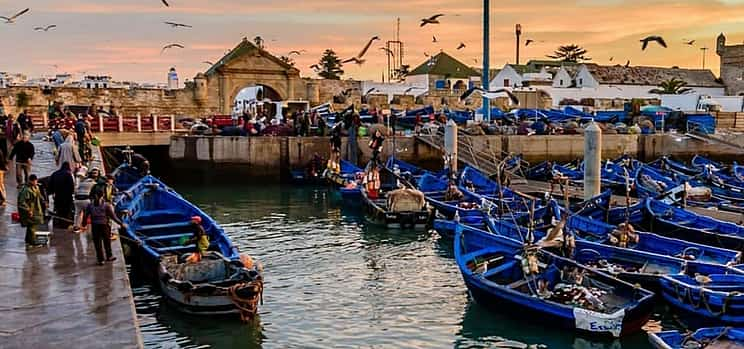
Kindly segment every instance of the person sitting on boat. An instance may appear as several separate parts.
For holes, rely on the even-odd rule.
[[[377,199],[380,187],[380,181],[379,170],[376,165],[372,164],[369,168],[364,178],[364,182],[368,197],[372,199]]]
[[[444,198],[445,201],[459,201],[463,199],[464,197],[463,193],[459,190],[455,182],[453,181],[449,181],[449,184],[445,193]]]
[[[639,236],[635,232],[634,228],[630,224],[626,223],[620,223],[618,227],[611,232],[610,239],[611,244],[615,246],[623,248],[627,248],[631,243],[635,244],[639,242]]]
[[[199,216],[192,216],[191,219],[191,223],[189,227],[194,234],[192,238],[188,239],[185,243],[185,245],[195,244],[195,250],[193,254],[186,260],[189,262],[199,262],[204,255],[207,251],[210,245],[209,238],[206,232],[202,226],[202,218]]]
[[[466,180],[465,183],[465,188],[469,191],[475,193],[477,189],[474,184],[471,180]]]

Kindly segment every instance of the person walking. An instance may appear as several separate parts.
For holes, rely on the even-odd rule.
[[[28,110],[24,110],[21,114],[18,115],[17,121],[20,126],[22,132],[26,132],[33,133],[34,129],[33,121],[31,116],[29,115],[28,114]]]
[[[19,192],[17,200],[17,205],[20,217],[21,226],[26,228],[25,242],[27,247],[37,247],[41,245],[36,242],[36,226],[43,223],[43,211],[41,201],[41,194],[38,185],[38,179],[36,175],[31,174],[26,183]]]
[[[60,146],[56,157],[56,161],[58,165],[68,162],[72,169],[77,169],[82,162],[79,152],[77,150],[77,146],[75,142],[74,135],[70,133],[66,138],[64,143]]]
[[[15,159],[16,182],[19,188],[28,181],[32,166],[32,161],[35,154],[35,150],[34,146],[30,141],[30,133],[25,132],[21,140],[15,143],[8,158],[12,160]]]
[[[6,190],[5,185],[5,174],[8,170],[8,163],[4,152],[0,151],[0,208],[4,208],[6,206],[7,198]]]
[[[93,188],[97,183],[100,173],[100,172],[97,168],[93,168],[88,172],[87,177],[80,181],[75,192],[74,199],[74,203],[75,211],[73,232],[78,233],[82,231],[82,224],[84,212],[87,207],[91,202],[90,195]]]
[[[117,260],[112,254],[111,247],[111,229],[110,220],[125,228],[127,226],[116,216],[112,205],[104,201],[102,196],[95,196],[90,204],[86,207],[83,219],[83,229],[85,229],[89,218],[92,226],[92,235],[98,266],[104,265],[104,261],[109,262]]]
[[[75,182],[69,162],[64,162],[60,168],[52,174],[47,194],[54,196],[55,226],[59,226],[70,227],[73,213],[72,209],[73,203],[73,194],[75,190]]]

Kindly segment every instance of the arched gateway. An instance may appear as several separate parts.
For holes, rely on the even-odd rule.
[[[236,98],[246,88],[262,86],[262,99],[267,98],[275,102],[287,100],[304,99],[304,84],[300,77],[299,70],[251,43],[245,37],[239,44],[205,72],[206,77],[209,100],[221,114],[230,114],[235,106]]]

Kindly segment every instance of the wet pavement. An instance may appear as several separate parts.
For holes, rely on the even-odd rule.
[[[76,234],[64,229],[53,229],[49,247],[26,250],[24,239],[24,230],[19,224],[11,222],[11,213],[17,211],[15,204],[17,192],[14,172],[12,168],[5,176],[8,204],[4,211],[0,209],[0,310],[0,348],[142,348],[142,340],[137,322],[132,293],[121,247],[118,240],[112,242],[113,253],[117,260],[98,267],[90,234]],[[42,177],[50,175],[55,169],[51,143],[32,140],[37,150],[32,173]]]

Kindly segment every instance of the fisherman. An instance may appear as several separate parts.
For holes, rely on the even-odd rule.
[[[100,172],[98,168],[92,168],[87,174],[86,178],[80,181],[75,192],[74,199],[75,212],[73,232],[78,233],[82,232],[81,228],[84,212],[88,205],[91,203],[90,198],[90,193],[93,187],[95,186],[100,175]]]
[[[35,174],[31,174],[28,179],[22,187],[18,194],[17,205],[20,217],[21,226],[26,228],[25,242],[27,248],[37,247],[43,245],[36,242],[36,226],[43,223],[43,219],[42,196],[38,186],[38,179]]]
[[[464,197],[463,193],[459,190],[456,184],[453,180],[450,180],[446,191],[444,195],[444,200],[447,201],[459,201],[463,199]]]
[[[13,160],[15,157],[15,169],[17,185],[20,187],[27,182],[31,171],[32,163],[35,153],[34,145],[30,141],[30,133],[24,131],[22,139],[14,144],[10,154],[9,159]]]
[[[60,168],[51,175],[50,182],[47,194],[54,196],[54,209],[56,218],[55,222],[55,226],[60,225],[70,226],[71,220],[73,213],[72,207],[73,205],[73,195],[75,188],[75,182],[69,162],[64,162]],[[65,223],[61,223],[64,219]]]
[[[376,163],[379,162],[379,156],[382,150],[383,144],[385,139],[380,130],[376,129],[374,134],[372,138],[370,139],[369,146],[372,150],[372,161]]]
[[[639,242],[639,237],[636,233],[632,225],[625,223],[621,223],[611,232],[610,239],[610,243],[615,246],[623,248],[627,248],[631,243],[635,244]]]
[[[206,232],[202,226],[202,218],[199,216],[192,216],[191,219],[191,223],[189,227],[193,233],[193,237],[189,239],[185,242],[186,245],[195,244],[195,250],[193,254],[186,260],[189,262],[199,262],[206,253],[209,247],[210,243],[209,238]]]
[[[331,149],[331,153],[337,152],[340,153],[342,144],[341,133],[341,129],[339,125],[335,125],[331,131],[330,145]]]
[[[105,261],[110,262],[116,260],[111,251],[111,228],[110,221],[113,221],[124,228],[128,227],[115,215],[112,205],[104,201],[104,197],[99,195],[93,197],[93,201],[86,207],[81,228],[86,229],[88,219],[90,219],[92,227],[92,234],[98,266],[104,265],[104,259],[103,250],[105,250]]]

